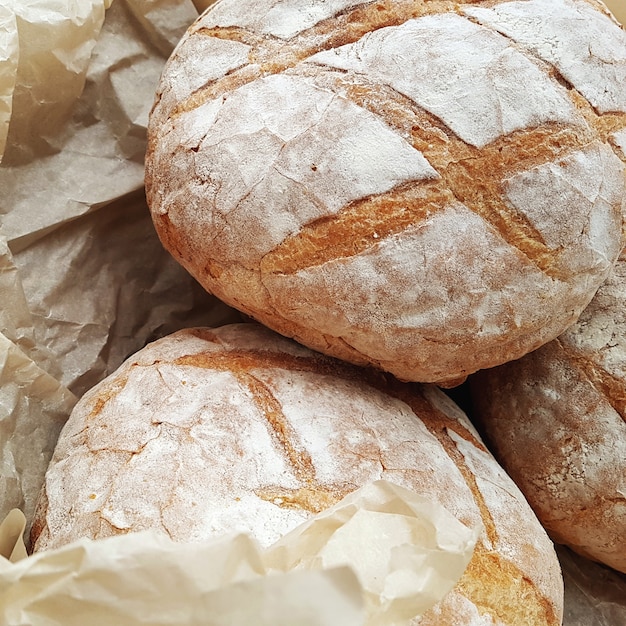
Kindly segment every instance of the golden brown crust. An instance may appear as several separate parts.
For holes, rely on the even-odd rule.
[[[508,562],[504,562],[492,553],[486,551],[480,545],[476,550],[462,578],[453,592],[438,605],[426,613],[420,620],[415,622],[421,626],[434,626],[459,623],[459,614],[470,613],[481,619],[490,619],[497,624],[524,624],[524,626],[543,626],[547,624],[561,624],[561,620],[550,603],[538,593],[536,588],[530,579],[519,576],[519,572]],[[466,598],[477,598],[470,607],[462,601]]]

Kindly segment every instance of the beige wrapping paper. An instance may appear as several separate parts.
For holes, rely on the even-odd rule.
[[[14,10],[19,33],[17,81],[13,98],[13,113],[9,129],[9,141],[0,171],[0,212],[3,216],[3,230],[15,254],[20,238],[26,238],[19,247],[48,230],[142,186],[143,142],[133,137],[135,120],[128,119],[120,103],[126,101],[115,88],[120,81],[129,80],[128,73],[140,72],[151,85],[136,85],[132,93],[149,95],[163,62],[136,33],[123,0],[117,0],[111,9],[118,18],[101,33],[107,0],[12,0],[8,6]],[[150,107],[150,99],[142,101],[145,109]],[[145,65],[153,65],[151,74]]]
[[[27,525],[27,521],[22,511],[18,509],[12,509],[0,525],[0,558],[5,559],[12,563],[27,558],[27,553],[23,538],[23,534]]]
[[[13,12],[18,36],[18,62],[9,135],[8,148],[5,152],[5,162],[24,163],[55,149],[50,143],[55,130],[60,128],[69,117],[73,104],[82,92],[87,67],[104,19],[105,10],[110,4],[110,0],[82,0],[78,2],[43,0],[3,0],[3,7]]]
[[[612,12],[617,19],[619,21],[623,24],[626,24],[626,0],[605,0],[605,3]]]
[[[4,518],[12,508],[20,507],[29,520],[33,513],[37,496],[58,435],[76,400],[75,396],[64,387],[54,378],[40,368],[15,345],[0,333],[0,468],[0,519]]]
[[[11,118],[13,97],[16,82],[18,59],[19,59],[17,25],[15,13],[7,6],[0,4],[0,163],[5,150],[9,126],[9,122]]]
[[[155,233],[140,191],[110,203],[104,208],[65,224],[23,249],[15,258],[39,342],[52,348],[58,365],[60,381],[78,396],[117,368],[124,359],[150,341],[185,326],[213,325],[241,319],[236,313],[204,292],[163,249]]]
[[[194,5],[199,14],[200,13],[201,13],[209,7],[216,0],[193,0]]]
[[[0,616],[3,626],[141,626],[243,626],[253,624],[261,626],[332,626],[337,616],[345,626],[362,626],[363,616],[359,585],[353,573],[347,569],[267,576],[258,547],[245,536],[230,537],[199,545],[177,544],[148,532],[96,541],[85,540],[11,564],[0,561]]]
[[[26,530],[56,436],[78,396],[117,367],[124,358],[151,340],[185,326],[215,325],[239,320],[239,315],[207,294],[164,252],[155,234],[143,196],[143,160],[147,119],[163,63],[188,25],[212,0],[0,0],[0,364],[0,519],[8,516],[0,529],[0,554],[17,562],[0,559],[0,624],[13,625],[180,624],[326,626],[369,624],[399,625],[410,612],[424,609],[459,576],[472,542],[473,532],[445,525],[446,514],[388,485],[375,485],[294,532],[265,554],[247,537],[225,538],[203,546],[177,545],[149,533],[81,543],[27,558],[19,536]],[[593,566],[581,559],[566,577],[566,626],[619,626],[626,606],[626,582],[616,577],[609,597],[593,583]],[[383,552],[360,551],[357,541],[386,534],[397,539],[382,542]],[[617,16],[624,15],[624,0],[607,0]],[[382,582],[371,575],[382,568],[385,573]],[[426,571],[433,578],[423,587]]]
[[[196,13],[190,0],[127,0],[78,2],[74,0],[30,0],[28,12],[28,33],[41,31],[54,18],[47,44],[53,46],[63,32],[73,43],[38,57],[30,48],[35,44],[20,31],[19,56],[36,58],[39,67],[18,73],[18,80],[36,77],[43,84],[33,91],[42,95],[54,90],[45,77],[56,80],[60,71],[55,62],[49,70],[48,59],[64,58],[72,89],[60,93],[52,104],[45,99],[22,102],[17,127],[27,118],[37,118],[53,106],[66,112],[66,119],[48,129],[40,149],[29,161],[16,164],[11,154],[25,154],[26,147],[15,143],[23,133],[14,130],[11,120],[10,146],[0,169],[0,217],[7,242],[4,258],[13,268],[9,276],[0,277],[0,290],[10,279],[13,303],[21,300],[24,305],[9,318],[3,314],[0,330],[60,382],[78,395],[114,370],[121,361],[148,341],[188,325],[212,325],[240,319],[238,315],[204,292],[163,250],[154,231],[143,196],[143,162],[146,125],[158,77],[169,52]],[[79,59],[72,61],[67,49],[79,50]],[[82,22],[77,26],[75,12],[80,4]],[[89,64],[82,59],[86,49],[92,51]],[[84,15],[86,5],[92,6],[92,18]],[[27,91],[26,85],[18,84],[16,91]],[[101,18],[110,3],[104,23]]]
[[[626,575],[613,570],[600,564],[592,562],[576,554],[564,546],[557,546],[557,551],[563,571],[565,587],[565,599],[564,626],[621,626],[626,624]]]
[[[363,588],[368,625],[389,626],[393,624],[405,624],[414,616],[423,614],[449,591],[461,577],[469,561],[480,529],[468,530],[441,506],[403,488],[385,481],[377,481],[347,496],[336,505],[295,529],[268,549],[266,558],[269,568],[287,571],[297,568],[329,569],[348,564],[354,569]]]
[[[245,534],[221,538],[201,544],[176,544],[166,538],[149,533],[138,533],[95,541],[84,540],[11,563],[0,556],[0,619],[3,626],[68,626],[90,624],[210,625],[323,626],[398,626],[427,610],[454,586],[471,558],[480,529],[468,529],[443,508],[407,490],[382,480],[353,492],[336,505],[302,525],[265,550]],[[7,519],[0,529],[0,550],[11,555],[18,520]],[[362,550],[365,544],[377,549]]]
[[[181,37],[181,26],[189,25],[197,16],[199,12],[198,7],[194,8],[194,4],[186,0],[128,0],[128,6],[133,16],[139,21],[145,36],[152,42],[164,56],[168,56]],[[203,0],[204,9],[216,0]]]

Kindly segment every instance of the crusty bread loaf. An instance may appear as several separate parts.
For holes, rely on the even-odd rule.
[[[577,318],[607,274],[620,249],[625,199],[623,166],[615,137],[626,130],[626,33],[596,0],[435,1],[415,0],[309,0],[219,0],[187,31],[165,68],[150,120],[146,175],[147,195],[156,228],[165,246],[210,292],[270,327],[320,351],[360,364],[370,363],[403,379],[453,384],[471,372],[516,358],[556,337]]]
[[[434,386],[411,386],[316,354],[255,323],[177,332],[146,347],[81,399],[62,432],[49,469],[33,525],[32,536],[35,551],[58,546],[80,537],[102,537],[150,528],[178,540],[195,541],[234,531],[250,532],[265,546],[362,485],[377,479],[387,479],[434,499],[464,523],[483,529],[469,568],[453,592],[418,623],[456,626],[494,624],[536,626],[559,625],[562,612],[562,579],[552,544],[517,488],[498,466],[458,407]]]
[[[610,277],[600,289],[577,323],[555,340],[517,361],[478,374],[471,379],[476,418],[483,428],[496,456],[524,493],[543,524],[556,541],[567,545],[584,556],[598,561],[626,573],[626,252],[622,254]]]

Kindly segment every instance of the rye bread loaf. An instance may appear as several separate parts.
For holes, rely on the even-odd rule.
[[[623,252],[608,280],[600,289],[577,323],[555,340],[519,360],[478,374],[470,379],[476,415],[496,456],[524,493],[541,521],[553,538],[583,555],[626,573],[626,252]]]
[[[614,137],[626,129],[626,33],[599,2],[592,0],[525,0],[521,1],[329,0],[220,0],[193,24],[166,64],[150,119],[146,174],[147,196],[157,231],[165,247],[212,293],[266,325],[313,348],[354,363],[374,365],[406,380],[454,384],[471,372],[516,358],[556,337],[579,316],[619,254],[625,205],[624,168]]]
[[[462,522],[483,530],[468,570],[451,594],[418,623],[456,626],[492,624],[538,626],[561,624],[563,590],[559,566],[551,543],[518,489],[495,462],[459,408],[436,387],[403,384],[315,353],[254,323],[181,331],[145,347],[79,401],[62,433],[50,464],[32,529],[34,550],[56,547],[80,537],[103,537],[150,528],[181,541],[197,541],[234,530],[251,533],[265,546],[360,486],[382,478],[414,490],[440,503]]]

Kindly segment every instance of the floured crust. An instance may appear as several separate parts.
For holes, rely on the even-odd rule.
[[[626,112],[626,90],[622,89],[626,81],[626,60],[623,55],[626,44],[626,33],[623,29],[614,27],[615,21],[599,3],[568,0],[557,2],[553,0],[524,0],[500,3],[488,8],[473,6],[465,7],[464,14],[472,17],[506,35],[529,50],[535,55],[554,66],[591,104],[600,114],[617,111]]]
[[[157,230],[166,248],[212,293],[266,325],[317,350],[360,364],[371,364],[404,380],[450,383],[481,369],[517,358],[557,336],[578,317],[608,273],[622,246],[625,189],[624,166],[626,32],[594,2],[585,0],[545,0],[464,2],[392,0],[368,3],[347,0],[296,2],[222,0],[200,17],[180,43],[166,67],[150,121],[146,176],[147,195]]]
[[[516,362],[479,373],[472,380],[477,418],[483,426],[496,455],[524,493],[545,527],[555,539],[587,557],[626,573],[626,255],[622,254],[612,273],[577,322],[557,339]]]
[[[83,536],[103,537],[151,528],[176,540],[197,541],[232,531],[250,532],[265,545],[366,482],[382,478],[410,488],[439,502],[463,522],[484,528],[471,567],[451,595],[436,610],[449,616],[438,624],[477,626],[484,623],[453,607],[470,604],[476,616],[491,616],[495,624],[559,625],[562,612],[562,580],[553,547],[519,491],[492,458],[459,408],[436,388],[401,385],[372,371],[360,370],[309,351],[254,323],[182,331],[149,345],[81,399],[61,435],[51,463],[33,526],[32,539],[35,550],[53,548]]]

